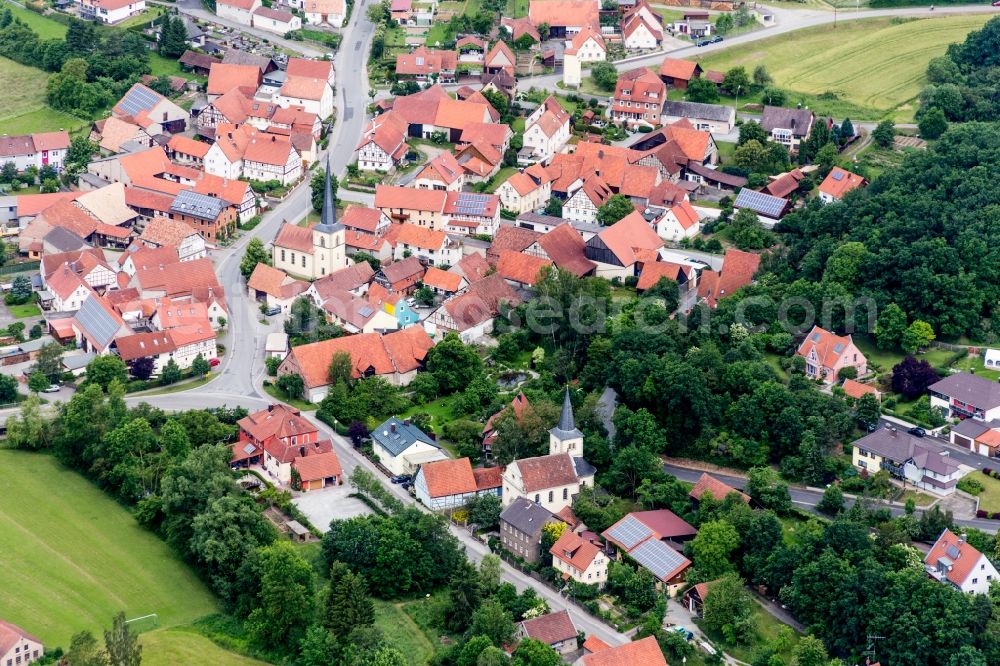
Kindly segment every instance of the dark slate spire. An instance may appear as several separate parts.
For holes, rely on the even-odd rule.
[[[564,394],[564,401],[558,426],[559,430],[570,431],[576,430],[575,429],[573,410],[568,387],[567,387]]]
[[[323,232],[333,232],[338,225],[334,203],[334,197],[332,189],[329,157],[326,166],[324,195],[320,223],[316,225],[315,230]]]

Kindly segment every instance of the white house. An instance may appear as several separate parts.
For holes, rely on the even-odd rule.
[[[204,169],[206,173],[229,179],[237,179],[241,177],[243,172],[243,162],[242,153],[236,145],[227,140],[224,134],[220,137],[217,133],[217,138],[206,154],[204,160]]]
[[[283,108],[294,106],[302,107],[306,112],[314,114],[323,121],[333,114],[334,100],[333,90],[326,79],[292,75],[287,77],[276,99],[277,104]]]
[[[302,26],[301,18],[288,11],[281,10],[265,7],[258,7],[252,14],[253,27],[280,35],[283,35],[291,31],[300,29]]]
[[[607,49],[603,38],[600,33],[590,26],[585,27],[570,40],[567,40],[567,48],[575,49],[577,57],[580,63],[589,63],[598,62],[606,60],[607,54]]]
[[[570,114],[566,112],[555,98],[550,96],[525,120],[525,130],[523,136],[523,147],[531,150],[532,156],[538,161],[544,162],[562,149],[571,137]]]
[[[253,26],[253,13],[262,6],[261,0],[217,0],[216,5],[216,15],[222,18],[247,26]]]
[[[270,134],[263,137],[259,136],[247,145],[243,160],[243,176],[249,179],[261,181],[278,180],[283,185],[288,185],[297,181],[302,175],[302,160],[298,152],[288,139],[278,135]]]
[[[427,463],[420,466],[414,478],[414,487],[417,500],[432,510],[438,510],[464,506],[470,500],[485,493],[500,496],[500,469],[496,467],[484,469],[473,469],[468,457],[458,459],[441,460]]]
[[[698,234],[701,228],[700,215],[687,200],[684,200],[665,210],[663,215],[656,222],[656,232],[663,240],[678,242],[685,238],[692,238]]]
[[[496,193],[499,197],[503,209],[521,214],[543,208],[551,197],[551,178],[543,167],[536,164],[521,172],[515,173],[497,188]]]
[[[145,0],[75,0],[80,17],[108,24],[114,24],[124,20],[131,16],[141,13],[146,9]]]
[[[187,325],[160,331],[145,332],[119,336],[115,340],[120,358],[127,363],[142,358],[151,357],[154,362],[153,374],[159,374],[171,359],[183,370],[190,368],[196,357],[200,354],[207,362],[216,358],[216,334],[211,326]]]
[[[589,176],[581,186],[568,196],[563,206],[563,217],[567,220],[592,224],[596,222],[598,209],[606,200],[612,196],[612,192],[605,182],[598,176]]]
[[[52,304],[51,309],[55,312],[74,312],[80,309],[85,301],[94,293],[90,286],[66,263],[61,269],[48,276],[46,280],[46,286],[52,297]]]
[[[338,28],[343,26],[345,15],[345,0],[304,0],[303,7],[307,24],[316,25],[327,24]]]
[[[939,407],[945,410],[949,418],[972,419],[988,422],[1000,419],[1000,384],[980,376],[963,372],[950,375],[928,387],[931,407]]]
[[[554,568],[567,577],[584,584],[591,584],[602,588],[607,581],[608,557],[599,547],[590,541],[585,540],[571,530],[566,530],[550,549]],[[645,662],[622,662],[639,664]]]
[[[408,223],[402,223],[399,227],[395,239],[395,246],[394,257],[397,262],[409,256],[416,256],[422,263],[430,265],[454,265],[461,257],[462,250],[460,244],[450,239],[447,233],[441,230],[435,230]]]
[[[0,620],[0,664],[7,666],[13,666],[17,664],[30,664],[41,658],[44,654],[44,648],[41,641],[14,624]]]
[[[390,112],[375,117],[370,122],[356,148],[358,152],[358,169],[370,171],[390,172],[401,162],[408,152],[406,141],[407,124],[398,116]]]
[[[638,2],[635,7],[625,13],[621,24],[623,40],[623,44],[627,50],[648,50],[658,48],[663,42],[663,29],[660,15],[654,12],[646,2]]]
[[[0,165],[10,162],[14,163],[17,170],[21,172],[32,166],[39,168],[50,165],[61,171],[70,143],[69,133],[65,131],[37,133],[29,135],[0,136]]]
[[[570,88],[580,87],[582,76],[582,68],[577,54],[575,50],[571,48],[564,51],[563,74],[563,85]]]
[[[393,417],[380,424],[371,434],[373,450],[379,462],[394,475],[413,474],[420,465],[440,460],[444,460],[448,457],[431,438],[407,420],[401,420]]]
[[[923,560],[925,568],[929,576],[943,583],[947,583],[967,594],[987,594],[993,582],[1000,579],[997,569],[988,558],[967,542],[965,535],[956,535],[946,528]]]
[[[169,247],[176,248],[179,259],[183,262],[207,257],[207,244],[203,237],[192,227],[184,221],[163,217],[155,217],[147,223],[139,239],[142,244],[150,248]]]

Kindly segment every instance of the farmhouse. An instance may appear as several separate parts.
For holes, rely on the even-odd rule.
[[[216,5],[216,15],[220,17],[250,27],[253,21],[253,13],[262,6],[261,0],[217,0]]]
[[[499,496],[501,491],[500,468],[473,469],[468,457],[457,459],[431,461],[420,465],[413,482],[417,500],[432,510],[439,510],[464,506],[469,500],[484,494],[491,494]]]
[[[651,573],[657,579],[657,586],[665,588],[672,597],[684,584],[684,574],[692,563],[667,542],[677,543],[693,538],[698,531],[671,511],[665,510],[647,511],[629,513],[601,534],[607,542],[609,557],[620,560],[626,555]]]
[[[641,264],[657,261],[659,251],[664,245],[663,241],[638,212],[633,212],[612,226],[605,228],[586,243],[586,257],[597,264],[596,272],[597,276],[606,278],[637,276],[641,273]]]

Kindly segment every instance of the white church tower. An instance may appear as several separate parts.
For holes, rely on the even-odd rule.
[[[575,458],[582,458],[584,454],[583,433],[575,427],[572,405],[567,387],[564,397],[564,401],[558,425],[549,430],[550,436],[550,455],[566,453]]]
[[[343,224],[337,222],[332,191],[330,167],[327,160],[324,196],[320,222],[314,226],[312,231],[313,241],[313,278],[317,279],[346,267],[350,264],[346,254],[346,229]]]

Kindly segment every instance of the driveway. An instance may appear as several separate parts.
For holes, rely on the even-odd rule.
[[[328,531],[331,521],[350,518],[371,513],[371,509],[359,499],[349,496],[353,489],[350,485],[328,487],[321,490],[304,493],[292,500],[296,507],[303,512],[312,524],[322,532]]]

